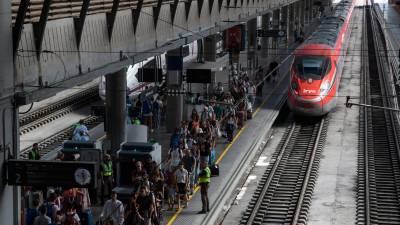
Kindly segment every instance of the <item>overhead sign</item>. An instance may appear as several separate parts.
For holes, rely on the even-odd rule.
[[[258,29],[257,32],[257,37],[274,37],[276,38],[281,37],[285,37],[286,35],[286,31],[282,30],[264,30]]]
[[[96,162],[60,161],[52,161],[30,160],[18,160],[12,159],[7,162],[7,180],[9,185],[22,186],[36,186],[40,187],[51,186],[71,187],[82,188],[96,188],[97,172]]]
[[[226,49],[237,50],[244,50],[245,42],[245,29],[244,25],[237,25],[230,28],[225,31],[225,47]]]

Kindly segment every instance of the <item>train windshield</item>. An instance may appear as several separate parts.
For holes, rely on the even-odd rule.
[[[331,66],[330,60],[328,57],[320,56],[303,56],[299,57],[296,57],[294,61],[294,65],[293,65],[295,70],[299,75],[301,79],[305,80],[310,78],[314,80],[321,80],[326,74],[330,70]]]

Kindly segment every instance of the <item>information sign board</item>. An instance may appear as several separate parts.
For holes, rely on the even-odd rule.
[[[286,36],[286,32],[283,30],[264,30],[258,29],[257,32],[257,37],[273,37],[277,38],[280,37],[284,37]]]
[[[7,161],[7,180],[9,185],[22,186],[37,186],[41,187],[50,186],[72,187],[81,188],[96,188],[97,174],[96,162],[66,161],[53,161],[31,160],[20,160],[12,159]]]

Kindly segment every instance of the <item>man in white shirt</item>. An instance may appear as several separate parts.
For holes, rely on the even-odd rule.
[[[188,179],[188,171],[184,168],[184,164],[182,163],[180,163],[178,168],[175,173],[175,177],[177,186],[176,187],[178,195],[178,209],[180,209],[180,200],[182,195],[185,202],[185,207],[187,206],[187,202],[188,196],[187,197]]]
[[[112,220],[114,225],[122,225],[124,221],[124,207],[122,202],[117,199],[117,193],[113,190],[111,194],[111,199],[107,200],[103,208],[101,215],[102,220],[105,222],[111,220]]]

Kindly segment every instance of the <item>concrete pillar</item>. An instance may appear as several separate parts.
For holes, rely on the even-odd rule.
[[[204,56],[203,39],[199,39],[195,42],[197,42],[197,62],[201,63],[204,62]]]
[[[110,74],[106,75],[106,95],[107,131],[107,138],[110,142],[110,153],[114,153],[120,148],[120,144],[126,140],[126,97],[127,91],[126,93],[127,80],[126,69],[122,69],[117,72]]]
[[[288,45],[290,45],[294,40],[294,33],[296,22],[296,16],[295,3],[292,3],[289,7],[289,15],[288,19],[289,33]]]
[[[261,40],[261,48],[262,56],[266,57],[267,55],[268,57],[269,47],[269,42],[270,38],[266,37],[262,37]],[[261,23],[261,29],[264,30],[268,30],[270,29],[269,24],[270,26],[270,14],[266,14],[262,16]]]
[[[281,29],[286,31],[286,42],[288,42],[289,38],[289,6],[283,6],[281,10],[280,19]]]
[[[257,36],[256,32],[257,28],[257,19],[255,18],[256,19],[252,19],[247,22],[247,59],[248,63],[247,67],[250,69],[255,68],[256,64],[255,66],[256,59],[255,58],[255,54],[257,47]]]
[[[211,35],[205,38],[204,39],[204,59],[205,61],[214,62],[216,61],[216,35]]]
[[[309,7],[310,9],[309,14],[310,22],[316,17],[316,13],[314,13],[314,2],[313,0],[309,0]]]
[[[273,11],[273,16],[272,21],[273,29],[278,30],[282,29],[281,22],[281,10],[279,9],[277,9]],[[279,43],[278,38],[272,38],[272,43],[273,53],[276,57],[278,55],[279,45]]]
[[[183,61],[182,52],[182,48],[178,48],[167,52],[166,58],[167,66],[167,82],[169,90],[181,90],[182,78],[182,67]],[[175,127],[179,125],[183,118],[183,95],[177,95],[173,96],[168,94],[167,101],[167,119],[166,124],[167,132],[174,132]]]
[[[18,109],[13,106],[14,82],[12,39],[11,12],[10,8],[11,4],[11,0],[2,0],[0,3],[0,64],[1,71],[0,80],[0,173],[2,176],[5,172],[5,168],[4,163],[10,155],[18,157],[19,149],[18,142],[19,144]],[[0,224],[9,225],[19,225],[21,221],[20,218],[20,188],[9,186],[4,182],[4,179],[0,179]]]
[[[306,1],[308,0],[302,0],[301,3],[301,7],[300,14],[301,12],[300,19],[300,23],[304,28],[305,24],[305,20],[306,14],[305,16],[306,12],[305,10],[306,8]]]

